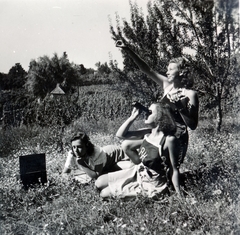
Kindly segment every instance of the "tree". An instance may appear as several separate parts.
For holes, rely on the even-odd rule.
[[[7,75],[2,75],[1,84],[1,88],[4,90],[11,90],[16,89],[23,88],[24,85],[26,81],[26,77],[27,73],[22,67],[20,63],[16,63],[9,71]]]
[[[82,63],[81,65],[80,63],[79,67],[79,71],[81,75],[86,74],[87,70]]]
[[[108,64],[107,63],[107,62],[104,63],[98,62],[94,65],[97,67],[97,71],[94,74],[94,82],[97,84],[106,84],[111,83],[111,75],[112,71]]]
[[[207,96],[208,106],[217,108],[217,129],[221,130],[222,118],[223,114],[222,112],[223,100],[229,98],[231,81],[231,74],[234,69],[234,52],[238,46],[238,35],[239,29],[234,16],[234,11],[238,6],[238,0],[220,0],[216,2],[212,0],[201,1],[197,0],[157,0],[152,3],[148,3],[148,16],[144,18],[136,3],[132,4],[130,1],[131,22],[129,23],[123,19],[123,27],[120,26],[120,21],[118,15],[116,20],[117,26],[117,30],[110,24],[110,29],[114,40],[122,39],[126,41],[153,69],[163,71],[166,67],[167,63],[172,57],[183,56],[187,59],[192,66],[192,74],[195,78],[195,88]],[[129,70],[136,75],[136,66],[123,52],[124,64],[124,68],[127,79],[132,80],[132,84],[139,84],[129,76]],[[140,78],[136,76],[142,87],[149,90],[148,86],[152,86],[153,93],[158,89],[151,81],[142,74]],[[150,99],[157,99],[154,96]],[[159,92],[154,93],[158,96]]]
[[[181,1],[180,3],[174,0],[172,2],[174,10],[178,12],[178,16],[184,21],[179,23],[179,27],[185,30],[190,36],[188,40],[184,40],[186,44],[191,50],[195,51],[196,55],[192,60],[196,73],[201,74],[199,77],[198,88],[207,93],[211,98],[212,102],[217,108],[217,120],[216,125],[218,130],[221,129],[223,113],[223,101],[229,98],[232,78],[231,74],[234,68],[234,55],[238,40],[238,25],[234,17],[234,9],[238,8],[238,1],[234,0],[230,0],[226,1],[222,0],[216,1],[205,1],[201,2],[197,1]],[[180,36],[182,40],[186,39],[186,32]]]
[[[110,24],[110,30],[112,34],[112,37],[115,41],[120,39],[124,41],[138,54],[155,70],[166,71],[167,63],[171,57],[170,49],[169,45],[173,45],[178,44],[176,35],[172,33],[172,23],[173,17],[171,17],[171,11],[166,7],[161,11],[155,6],[152,8],[150,4],[148,4],[148,14],[145,20],[143,14],[136,4],[130,3],[131,21],[130,23],[123,19],[123,27],[120,26],[120,22],[118,14],[116,19],[117,25],[117,30]],[[131,90],[127,93],[135,93],[136,96],[139,96],[139,99],[146,100],[150,102],[157,101],[162,93],[162,89],[155,84],[154,82],[145,75],[141,73],[134,62],[123,52],[124,74],[119,73],[120,78],[130,83],[129,89]],[[180,49],[174,46],[172,47],[174,54],[179,53]],[[163,42],[160,45],[159,41]]]
[[[39,57],[38,60],[31,60],[28,73],[28,77],[26,85],[29,91],[31,91],[34,95],[38,97],[43,98],[55,88],[58,83],[61,85],[65,92],[69,92],[72,86],[78,84],[78,72],[74,64],[70,63],[66,53],[65,51],[60,59],[56,53],[55,53],[51,59],[47,56]]]
[[[111,72],[111,70],[107,63],[108,62],[106,62],[102,64],[101,62],[97,62],[95,65],[97,68],[97,72],[101,75],[109,75]]]
[[[6,86],[6,84],[5,84],[7,80],[7,74],[3,73],[0,73],[0,90],[5,90]]]

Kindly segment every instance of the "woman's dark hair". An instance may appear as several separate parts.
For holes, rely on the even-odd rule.
[[[178,58],[174,58],[169,61],[169,65],[170,63],[174,63],[177,64],[179,71],[179,78],[183,87],[187,88],[191,88],[193,85],[193,79],[188,76],[190,71],[189,70],[189,66],[186,61],[183,57],[176,57]]]
[[[174,120],[170,112],[170,107],[168,104],[160,103],[154,103],[157,107],[157,115],[158,119],[156,120],[159,124],[159,130],[160,130],[166,135],[174,135],[176,131],[176,125]]]
[[[73,135],[70,141],[71,141],[71,143],[76,140],[81,140],[84,145],[86,146],[86,151],[88,156],[92,155],[94,151],[94,144],[91,143],[90,139],[86,133],[82,131],[76,131]]]

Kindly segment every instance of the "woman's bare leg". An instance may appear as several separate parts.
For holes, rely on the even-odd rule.
[[[104,175],[99,176],[97,180],[95,182],[95,186],[99,189],[101,190],[107,187],[108,187],[108,174],[104,174]]]

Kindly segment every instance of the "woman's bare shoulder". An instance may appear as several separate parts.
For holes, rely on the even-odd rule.
[[[196,96],[197,95],[197,91],[190,89],[185,89],[185,94],[191,96]]]
[[[168,135],[167,137],[166,135],[165,145],[168,146],[172,146],[175,142],[177,139],[176,137],[172,135]]]

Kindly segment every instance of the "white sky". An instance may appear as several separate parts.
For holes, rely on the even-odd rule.
[[[122,57],[119,49],[115,47],[114,42],[109,31],[109,16],[111,17],[113,25],[116,26],[115,13],[117,12],[121,18],[130,19],[130,9],[129,0],[0,0],[0,32],[1,38],[0,55],[0,72],[4,73],[8,73],[11,67],[18,63],[27,71],[31,59],[37,59],[42,56],[46,55],[51,58],[55,52],[61,57],[65,50],[68,55],[69,61],[78,64],[82,64],[87,68],[95,68],[95,64],[100,61],[102,63],[109,62],[109,52],[113,60],[117,60],[120,68],[122,67]],[[132,2],[136,2],[146,15],[148,0],[132,0]]]

